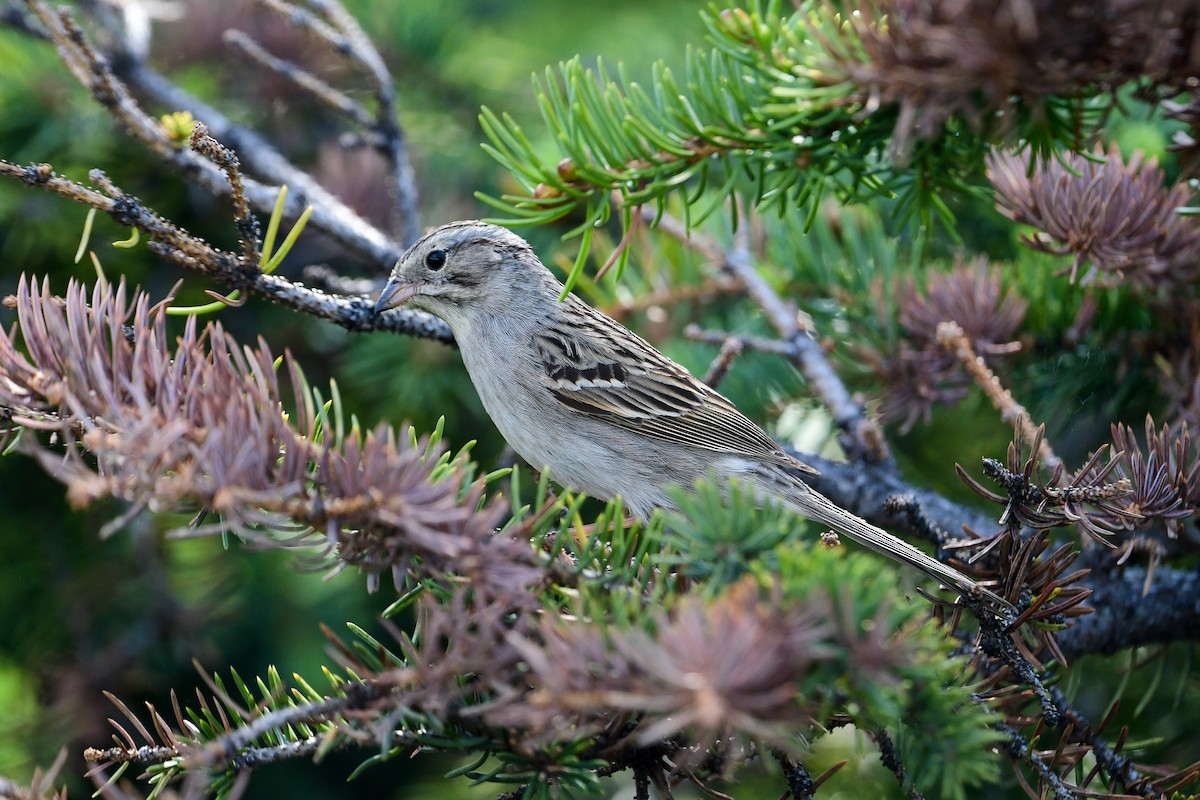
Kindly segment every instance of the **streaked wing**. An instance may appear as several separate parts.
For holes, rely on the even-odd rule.
[[[576,411],[597,417],[619,426],[660,440],[682,442],[720,453],[745,456],[798,469],[816,472],[787,455],[777,444],[727,400],[644,341],[572,296],[565,301],[570,325],[561,320],[549,324],[534,337],[533,345],[544,367],[543,379],[548,390],[558,401]]]

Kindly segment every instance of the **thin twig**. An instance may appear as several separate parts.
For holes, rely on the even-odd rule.
[[[1007,750],[1011,758],[1027,765],[1037,776],[1042,786],[1049,790],[1056,800],[1074,800],[1075,795],[1054,770],[1038,753],[1034,747],[1015,729],[1005,725],[998,725],[997,729],[1009,737]]]
[[[1005,422],[1016,426],[1027,443],[1038,442],[1038,458],[1052,473],[1063,464],[1044,437],[1040,436],[1027,411],[1014,397],[976,352],[970,340],[956,322],[941,322],[937,329],[937,341],[947,350],[954,354],[992,402]]]
[[[691,340],[719,346],[723,346],[730,341],[736,341],[743,347],[788,358],[792,357],[795,352],[794,348],[786,341],[771,339],[750,335],[742,335],[721,331],[711,331],[705,330],[693,323],[685,327],[684,336]]]
[[[723,277],[707,279],[697,285],[678,285],[639,295],[605,309],[606,313],[619,321],[623,321],[633,314],[658,306],[670,306],[682,303],[698,302],[704,303],[722,296],[732,295],[740,290],[740,283],[733,278]]]
[[[886,729],[877,729],[872,736],[880,750],[880,762],[895,776],[898,783],[904,790],[909,800],[923,800],[923,796],[909,780],[901,757],[890,735]]]
[[[351,277],[343,275],[325,264],[310,264],[303,267],[301,274],[305,284],[315,289],[347,296],[370,294],[378,290],[378,282],[372,278]]]
[[[237,155],[210,135],[204,123],[198,123],[193,130],[189,139],[189,145],[196,151],[206,156],[224,171],[230,186],[235,215],[235,224],[238,229],[243,258],[246,264],[257,264],[260,256],[259,245],[260,232],[257,220],[252,213],[246,200],[243,180]]]
[[[306,287],[275,274],[267,275],[246,266],[238,256],[216,248],[156,214],[135,197],[121,192],[96,169],[90,176],[98,185],[109,186],[109,196],[59,176],[46,164],[23,166],[0,160],[0,175],[16,178],[33,187],[39,187],[105,212],[119,224],[136,228],[151,237],[148,247],[154,252],[185,268],[211,277],[230,287],[254,293],[300,312],[327,319],[353,332],[388,331],[452,344],[454,340],[448,326],[438,318],[417,310],[397,309],[379,315],[374,311],[373,302],[364,297],[339,297]]]
[[[400,232],[402,243],[407,246],[415,242],[421,232],[417,184],[404,132],[398,123],[394,82],[380,55],[357,22],[337,0],[316,0],[310,4],[326,19],[319,17],[301,7],[279,0],[258,0],[261,4],[274,11],[293,25],[326,44],[336,53],[344,57],[371,82],[378,107],[373,122],[363,125],[374,134],[372,141],[392,165],[388,178],[396,198],[393,210],[393,227]]]
[[[376,131],[383,136],[385,144],[381,147],[392,166],[390,182],[395,192],[396,201],[392,208],[394,212],[393,227],[402,233],[402,241],[406,246],[414,243],[421,234],[418,187],[404,129],[400,126],[394,84],[391,74],[371,41],[356,20],[341,3],[333,0],[313,0],[314,7],[321,8],[348,40],[356,60],[362,64],[374,86],[378,106]]]
[[[1147,777],[1140,772],[1129,758],[1120,754],[1102,738],[1086,717],[1072,705],[1059,687],[1051,686],[1049,690],[1052,697],[1063,713],[1061,725],[1070,728],[1074,734],[1073,739],[1089,746],[1091,753],[1104,770],[1127,790],[1141,794],[1148,799],[1158,797]]]
[[[346,686],[346,695],[288,707],[261,715],[198,747],[183,748],[158,746],[134,748],[87,748],[84,752],[84,760],[95,763],[113,763],[160,764],[177,758],[192,773],[208,775],[211,771],[226,768],[245,769],[314,752],[321,743],[315,736],[273,747],[250,747],[258,738],[271,731],[285,729],[294,725],[328,721],[345,712],[360,708],[380,696],[380,692],[373,684],[359,683]]]
[[[273,55],[243,31],[229,30],[224,33],[223,40],[263,68],[277,74],[297,86],[334,111],[348,117],[364,127],[369,128],[373,126],[374,120],[369,112],[342,92],[296,64]]]
[[[716,359],[711,364],[703,378],[704,383],[713,388],[717,388],[727,374],[733,363],[743,350],[743,344],[735,338],[730,338],[722,345],[721,350]]]
[[[619,241],[603,264],[597,269],[594,278],[597,282],[604,277],[612,267],[620,261],[623,255],[627,252],[640,225],[642,218],[635,208],[629,219],[629,223]]]
[[[999,623],[981,617],[980,644],[986,654],[1008,667],[1014,677],[1032,690],[1039,702],[1044,720],[1049,727],[1057,726],[1062,718],[1062,709],[1058,706],[1035,667],[1022,655],[1008,630]]]
[[[115,747],[105,748],[97,748],[89,747],[84,750],[83,757],[86,762],[107,764],[111,763],[159,764],[170,759],[178,757],[180,753],[178,748],[167,746],[151,746],[147,745],[136,748]]]

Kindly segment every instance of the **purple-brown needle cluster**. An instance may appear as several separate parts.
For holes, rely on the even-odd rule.
[[[689,596],[673,612],[656,615],[653,635],[641,629],[606,631],[598,627],[558,620],[542,627],[540,648],[527,641],[519,646],[531,667],[533,692],[528,701],[501,716],[522,722],[542,735],[561,735],[563,731],[605,726],[623,713],[640,713],[642,719],[635,737],[641,745],[656,742],[686,731],[709,741],[736,733],[759,740],[788,742],[815,709],[796,694],[812,663],[828,658],[830,649],[821,643],[830,635],[815,608],[792,608],[785,613],[760,599],[758,586],[744,582],[713,603]]]
[[[52,431],[55,444],[22,443],[68,488],[69,501],[80,506],[108,496],[125,501],[131,509],[118,523],[144,508],[199,511],[192,533],[232,532],[264,542],[321,546],[335,567],[361,566],[373,586],[385,574],[402,586],[411,567],[441,575],[469,573],[479,586],[512,592],[542,575],[528,542],[494,533],[506,510],[496,502],[481,505],[482,486],[466,484],[461,469],[434,476],[437,457],[385,425],[366,433],[354,429],[339,440],[329,431],[318,435],[323,423],[298,368],[287,355],[278,363],[266,346],[240,347],[217,323],[202,328],[190,317],[173,347],[163,306],[152,306],[144,294],[129,301],[125,287],[99,284],[90,298],[82,287],[72,283],[64,300],[52,296],[47,286],[22,280],[15,300],[26,356],[10,333],[0,331],[0,403],[16,426]],[[285,408],[281,375],[288,376],[295,409]]]
[[[1200,454],[1192,441],[1186,422],[1176,432],[1166,426],[1156,429],[1154,420],[1147,415],[1144,432],[1144,449],[1131,427],[1119,423],[1112,426],[1113,447],[1125,455],[1116,473],[1130,481],[1131,491],[1124,499],[1126,511],[1131,515],[1129,528],[1145,529],[1156,523],[1164,523],[1169,536],[1176,538],[1180,533],[1181,520],[1193,515],[1200,506]]]
[[[1146,75],[1154,86],[1183,91],[1199,69],[1194,3],[1184,0],[875,0],[857,5],[829,45],[834,63],[832,69],[864,88],[868,108],[897,103],[900,109],[891,147],[900,155],[910,151],[914,138],[933,139],[951,117],[962,117],[977,130],[1002,131],[1015,125],[1023,114],[1036,119],[1051,98],[1075,98],[1094,86],[1109,89]],[[842,9],[829,7],[830,15]]]
[[[1184,182],[1166,187],[1162,170],[1136,153],[1125,161],[1114,147],[1106,153],[1097,149],[1091,157],[1065,152],[1052,161],[1030,164],[1027,156],[995,153],[988,160],[988,175],[996,192],[998,209],[1011,220],[1036,227],[1039,233],[1022,238],[1032,248],[1052,254],[1074,256],[1070,275],[1084,283],[1129,282],[1151,288],[1191,286],[1200,271],[1200,227],[1194,217],[1179,216],[1177,209],[1189,205],[1192,192]]]
[[[1067,587],[1085,575],[1087,570],[1063,575],[1076,555],[1066,544],[1048,555],[1038,555],[1046,546],[1046,535],[1051,528],[1072,526],[1113,555],[1107,560],[1097,561],[1094,550],[1088,564],[1107,568],[1124,564],[1135,556],[1147,559],[1144,591],[1149,589],[1157,564],[1168,554],[1195,549],[1195,542],[1183,534],[1182,521],[1196,513],[1199,501],[1200,456],[1185,423],[1176,431],[1167,426],[1156,430],[1153,418],[1146,418],[1144,441],[1140,442],[1131,427],[1116,423],[1112,429],[1112,445],[1095,451],[1081,467],[1067,475],[1061,466],[1047,476],[1040,475],[1037,457],[1023,457],[1017,443],[1010,445],[1006,464],[985,458],[983,471],[1001,490],[988,488],[958,467],[959,475],[977,494],[1005,508],[999,520],[1008,534],[990,540],[1000,546],[996,575],[1004,580],[1006,597],[1016,604],[1024,594],[1030,602],[1021,616],[1057,625],[1078,614],[1079,604],[1087,595],[1082,586]],[[1038,636],[1056,660],[1064,660],[1051,636]],[[1036,626],[1023,626],[1026,636],[1039,630]],[[1039,450],[1041,430],[1031,449]],[[1034,536],[1022,535],[1022,529],[1034,529]]]
[[[694,768],[711,754],[761,741],[792,749],[798,735],[823,714],[830,697],[819,692],[807,697],[805,683],[823,663],[854,664],[855,678],[870,684],[890,681],[917,656],[889,633],[842,628],[830,622],[835,605],[817,595],[804,604],[786,600],[776,591],[745,579],[714,599],[691,596],[639,623],[601,624],[584,616],[550,614],[513,616],[510,608],[497,604],[479,605],[460,592],[448,602],[421,603],[420,644],[405,643],[412,686],[420,686],[420,699],[411,698],[423,711],[457,720],[469,730],[518,732],[518,748],[528,759],[544,758],[562,744],[590,739],[592,749],[618,761],[644,757],[647,750],[669,757],[648,770]]]
[[[971,382],[956,356],[938,342],[938,326],[947,322],[957,323],[973,344],[976,352],[993,356],[1013,352],[1015,347],[1012,341],[1024,317],[1027,305],[1020,297],[1002,287],[1000,271],[989,267],[986,258],[980,257],[968,263],[959,260],[949,272],[929,274],[921,288],[911,279],[903,281],[887,298],[880,298],[880,306],[894,303],[898,311],[898,322],[905,335],[898,343],[894,353],[873,356],[876,368],[889,386],[882,410],[886,418],[900,421],[902,431],[908,431],[920,420],[928,421],[935,405],[957,403],[967,395]]]
[[[1030,448],[1035,455],[1023,456],[1018,442],[1010,443],[1005,463],[986,457],[983,462],[983,473],[1002,490],[993,491],[973,478],[960,466],[956,465],[959,476],[972,490],[989,501],[1005,506],[998,522],[1016,534],[1023,528],[1038,530],[1074,525],[1097,542],[1108,544],[1108,538],[1129,525],[1138,515],[1128,509],[1124,499],[1130,492],[1130,482],[1115,474],[1120,465],[1119,456],[1103,461],[1104,448],[1094,452],[1084,465],[1067,479],[1061,466],[1047,478],[1042,475],[1037,454],[1040,450],[1044,428],[1039,428]]]

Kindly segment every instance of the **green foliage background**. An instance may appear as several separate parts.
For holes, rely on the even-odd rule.
[[[166,705],[166,691],[198,684],[189,659],[258,676],[273,664],[312,675],[326,659],[317,623],[341,630],[348,619],[364,625],[389,603],[388,595],[366,596],[360,577],[347,573],[329,582],[298,572],[282,552],[248,553],[213,540],[164,542],[150,524],[100,542],[95,531],[119,509],[68,510],[61,487],[25,458],[0,458],[0,772],[22,780],[66,743],[71,773],[81,774],[81,747],[107,742],[105,690]],[[631,79],[646,80],[655,59],[679,68],[687,44],[703,41],[698,3],[670,0],[581,3],[560,0],[375,3],[347,2],[394,69],[403,118],[417,167],[426,224],[488,213],[471,195],[477,190],[495,196],[514,190],[510,176],[480,149],[479,107],[508,111],[531,135],[544,137],[528,76],[580,54],[584,64],[624,62]],[[140,151],[70,78],[51,49],[0,28],[0,155],[15,162],[46,161],[78,180],[96,166],[160,212],[223,247],[235,245],[226,202],[196,193]],[[222,318],[243,342],[264,334],[277,352],[288,346],[298,355],[314,385],[336,376],[346,404],[365,422],[409,420],[425,432],[443,415],[452,447],[477,438],[476,459],[493,465],[504,449],[451,349],[391,336],[357,337],[254,301]],[[386,199],[370,164],[333,161],[320,143],[337,134],[318,109],[233,59],[220,44],[221,29],[244,22],[264,27],[241,3],[190,5],[197,22],[160,29],[155,64],[224,112],[277,138],[294,158],[324,171],[329,185],[376,219]],[[963,245],[944,235],[915,242],[913,229],[889,224],[887,202],[804,232],[799,220],[768,221],[794,271],[772,276],[779,289],[803,302],[816,285],[868,297],[873,281],[892,270],[924,269],[931,256],[944,260]],[[1187,675],[1192,648],[1178,645],[1146,668],[1114,669],[1113,660],[1090,659],[1071,674],[1070,685],[1092,716],[1100,716],[1119,687],[1144,702],[1126,703],[1120,716],[1140,716],[1160,738],[1159,759],[1186,759],[1188,734],[1200,721],[1194,680]],[[90,264],[71,264],[85,211],[59,198],[0,183],[0,294],[13,291],[20,272],[49,275],[56,286],[93,274]],[[496,789],[441,782],[440,771],[453,765],[430,758],[375,766],[348,785],[342,780],[362,758],[361,753],[341,753],[324,766],[289,764],[262,770],[252,782],[248,797],[494,797]],[[1059,369],[1015,376],[1035,417],[1060,422],[1063,455],[1084,454],[1138,391],[1108,392],[1105,356],[1084,346],[1062,356]],[[1048,258],[1019,250],[1015,232],[980,198],[950,197],[964,247],[1018,262],[1005,276],[1032,302],[1026,325],[1032,336],[1069,325],[1081,302],[1081,290],[1049,277]],[[1001,453],[1011,435],[985,403],[976,398],[891,441],[906,472],[936,488],[965,498],[949,466]],[[802,389],[794,370],[780,360],[755,355],[741,359],[722,390],[758,421],[771,421]],[[637,245],[625,278],[580,289],[595,301],[608,304],[696,274],[695,256],[663,241]],[[180,276],[142,250],[116,251],[105,244],[127,234],[101,219],[92,238],[98,257],[161,297]],[[638,315],[631,323],[692,370],[702,372],[713,351],[677,336],[689,319]],[[1123,145],[1163,156],[1170,130],[1132,105],[1113,122],[1112,135]],[[872,301],[843,314],[806,306],[822,326],[848,327],[876,342],[895,335],[894,323]],[[712,327],[766,332],[748,304],[721,302],[672,311],[695,312]],[[1127,293],[1102,292],[1101,323],[1135,328],[1153,325]],[[283,268],[323,260],[346,274],[359,269],[328,243],[310,237]],[[898,789],[869,755],[856,774],[839,775],[844,787]],[[526,232],[548,262],[572,257],[551,228]],[[861,745],[824,739],[815,746],[812,767]],[[871,385],[850,354],[842,366],[861,389]],[[184,292],[201,300],[201,283],[191,277]],[[755,796],[752,775],[744,796]]]

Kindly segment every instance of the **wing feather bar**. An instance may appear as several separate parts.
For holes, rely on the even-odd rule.
[[[710,451],[763,460],[803,470],[807,467],[789,456],[757,426],[738,411],[734,405],[641,339],[637,339],[588,307],[582,306],[587,321],[595,323],[590,336],[581,336],[578,330],[554,329],[536,336],[533,343],[545,367],[544,383],[556,400],[575,410],[653,438],[684,443]]]

